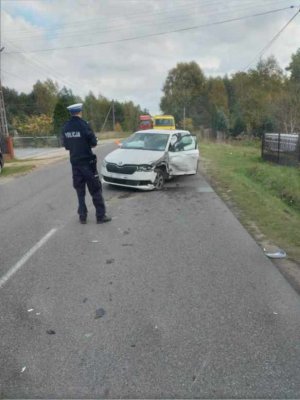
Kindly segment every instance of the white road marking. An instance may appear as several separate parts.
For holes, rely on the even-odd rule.
[[[53,228],[37,243],[12,267],[10,269],[1,279],[0,277],[0,288],[2,288],[7,281],[28,261],[38,249],[42,247],[50,238],[57,230],[57,228]]]

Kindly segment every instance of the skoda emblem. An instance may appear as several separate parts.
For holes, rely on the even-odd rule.
[[[121,166],[123,166],[121,165],[123,164],[121,160],[119,163],[118,161],[118,165]]]

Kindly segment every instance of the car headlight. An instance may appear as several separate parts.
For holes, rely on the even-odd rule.
[[[138,165],[137,167],[137,171],[149,172],[149,171],[153,170],[154,166],[153,168],[153,165]]]

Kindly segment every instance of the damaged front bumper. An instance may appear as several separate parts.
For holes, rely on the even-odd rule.
[[[132,174],[128,174],[111,173],[103,166],[101,171],[102,177],[102,182],[109,184],[118,186],[134,188],[142,190],[154,190],[155,187],[154,184],[157,173],[153,170],[149,171],[137,171]]]

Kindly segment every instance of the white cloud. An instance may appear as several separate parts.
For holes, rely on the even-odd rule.
[[[192,0],[139,0],[21,0],[2,0],[1,24],[2,28],[2,43],[5,47],[2,57],[2,79],[4,85],[19,91],[29,92],[37,79],[44,80],[48,77],[58,81],[60,88],[64,85],[72,89],[74,93],[83,97],[91,91],[121,101],[131,100],[154,113],[158,111],[162,87],[170,69],[174,68],[178,62],[196,61],[207,76],[230,74],[244,68],[286,23],[296,10],[290,10],[234,22],[133,40],[117,42],[116,41],[173,30],[186,28],[257,13],[290,5],[289,0],[256,0],[240,2],[233,0],[224,1]],[[291,54],[296,52],[299,45],[300,28],[297,20],[291,23],[266,54],[274,54],[283,68],[290,62]],[[73,48],[36,53],[8,54],[19,49],[28,50],[69,47]],[[80,47],[90,43],[113,42],[108,44]]]

